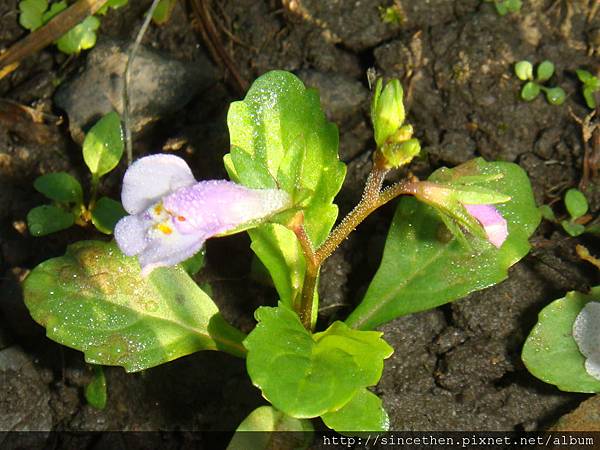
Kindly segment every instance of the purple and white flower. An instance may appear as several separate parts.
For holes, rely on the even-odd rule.
[[[420,200],[436,208],[440,213],[450,217],[464,227],[472,231],[478,224],[482,227],[488,241],[499,249],[508,237],[508,229],[507,222],[496,208],[491,204],[502,203],[510,200],[509,196],[480,188],[470,190],[466,187],[459,187],[424,181],[417,184],[415,190],[415,196]]]
[[[498,248],[500,248],[508,236],[507,222],[498,211],[495,207],[487,204],[463,204],[468,213],[476,219],[483,227],[487,237],[488,241]]]
[[[591,301],[584,306],[576,318],[573,325],[573,337],[576,342],[581,353],[586,357],[585,364],[586,373],[600,381],[600,302],[595,301]]]
[[[208,238],[240,231],[263,221],[274,214],[291,207],[291,198],[285,191],[274,189],[251,189],[226,180],[196,181],[189,167],[183,159],[173,155],[158,154],[142,158],[133,163],[125,173],[122,191],[122,203],[129,215],[120,220],[115,227],[115,239],[122,252],[128,256],[137,256],[142,268],[142,275],[147,276],[154,268],[174,265],[187,259],[199,251]]]

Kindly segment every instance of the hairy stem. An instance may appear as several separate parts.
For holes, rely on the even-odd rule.
[[[313,245],[304,227],[304,214],[301,212],[296,215],[290,227],[295,234],[299,242],[305,258],[306,264],[306,270],[303,287],[301,295],[300,304],[296,309],[298,311],[301,320],[306,329],[310,330],[312,325],[312,319],[311,315],[313,306],[314,296],[319,267],[316,261]]]
[[[299,309],[299,314],[302,322],[306,329],[310,330],[312,325],[312,313],[314,297],[319,270],[323,263],[362,221],[377,209],[398,196],[405,194],[415,194],[418,182],[414,177],[397,183],[382,191],[383,181],[389,169],[385,166],[385,162],[377,154],[360,201],[356,206],[334,229],[316,251],[315,251],[303,225],[304,217],[300,214],[295,218],[294,223],[289,226],[296,235],[305,257],[306,263],[306,270]]]

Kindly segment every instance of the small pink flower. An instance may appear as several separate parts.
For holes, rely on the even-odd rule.
[[[138,257],[144,277],[155,268],[174,265],[187,259],[199,251],[208,238],[246,229],[263,221],[270,216],[291,206],[291,198],[286,192],[275,189],[250,189],[227,180],[213,180],[196,182],[190,169],[183,159],[172,155],[159,154],[141,158],[130,166],[124,176],[122,192],[122,203],[129,215],[120,220],[115,227],[115,240],[125,255]]]
[[[476,219],[483,227],[489,241],[491,243],[498,248],[500,248],[506,239],[508,235],[507,221],[502,216],[495,207],[485,204],[463,204],[468,213]]]
[[[446,185],[428,181],[417,182],[414,195],[420,200],[436,208],[440,214],[449,218],[473,233],[477,233],[476,227],[482,227],[488,241],[498,248],[503,244],[508,235],[507,222],[492,204],[510,202],[510,197],[497,192],[479,187],[459,186]]]

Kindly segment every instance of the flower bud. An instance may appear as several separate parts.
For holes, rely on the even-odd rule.
[[[403,90],[399,80],[393,78],[383,89],[383,83],[380,78],[377,83],[371,105],[371,116],[373,124],[375,140],[378,147],[382,147],[386,141],[398,131],[405,119],[405,113],[403,103]]]
[[[389,168],[397,168],[409,163],[420,152],[421,148],[419,141],[414,138],[398,143],[388,143],[384,144],[381,150],[386,162],[386,166]]]
[[[466,186],[446,185],[425,181],[418,183],[415,195],[418,199],[436,208],[452,232],[457,234],[457,238],[462,239],[460,229],[457,225],[464,228],[474,235],[484,238],[498,248],[503,244],[508,235],[507,221],[492,204],[501,203],[511,200],[509,196],[478,186]]]

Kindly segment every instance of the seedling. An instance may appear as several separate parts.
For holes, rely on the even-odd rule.
[[[85,387],[85,397],[88,404],[97,409],[104,409],[107,401],[107,388],[105,375],[102,366],[94,365],[93,368],[94,374],[91,382]]]
[[[566,95],[563,89],[559,87],[548,87],[542,84],[549,80],[554,73],[555,68],[553,63],[547,60],[544,61],[537,66],[535,79],[533,73],[533,65],[528,61],[524,60],[518,62],[515,66],[515,73],[519,79],[526,82],[523,86],[520,93],[521,98],[526,101],[533,101],[539,94],[541,90],[544,93],[548,102],[554,105],[560,105],[566,100]]]
[[[74,27],[56,41],[56,44],[59,50],[67,54],[77,54],[84,50],[91,48],[95,45],[97,37],[96,32],[100,25],[99,15],[105,14],[109,7],[116,9],[126,4],[128,0],[108,0],[106,4],[98,11],[97,15],[87,17],[84,21]],[[67,0],[62,0],[58,2],[50,3],[46,0],[21,0],[19,3],[19,24],[32,32],[41,27],[67,8]]]
[[[519,12],[522,6],[522,0],[484,0],[489,3],[493,3],[496,9],[497,13],[501,16],[511,13]]]
[[[595,109],[596,107],[595,92],[600,91],[600,79],[589,72],[585,70],[579,69],[575,71],[579,79],[583,83],[582,88],[582,93],[585,100],[587,106],[591,109]]]
[[[100,179],[115,168],[122,156],[124,144],[119,116],[115,112],[111,112],[98,121],[86,135],[83,145],[83,158],[91,173],[91,189],[89,203],[84,203],[83,189],[78,180],[66,172],[51,173],[38,177],[34,183],[34,188],[54,203],[33,208],[27,215],[27,222],[30,233],[35,236],[42,236],[71,227],[74,224],[85,226],[90,222],[102,233],[111,234],[117,221],[126,214],[119,202],[107,197],[97,199],[97,195]]]
[[[540,206],[540,211],[546,220],[556,223],[560,223],[565,232],[571,236],[575,237],[587,232],[596,234],[600,231],[598,225],[585,225],[590,221],[590,216],[586,215],[589,207],[585,195],[577,189],[573,188],[567,191],[564,198],[565,207],[569,215],[568,219],[558,220],[554,212],[550,206],[544,205]]]
[[[393,5],[385,7],[379,5],[379,11],[382,22],[389,24],[398,26],[403,24],[406,19],[403,12],[401,5],[396,2]]]
[[[375,328],[398,317],[439,306],[506,279],[509,268],[529,252],[529,238],[541,220],[527,176],[517,164],[475,159],[452,169],[440,168],[424,181],[411,176],[383,189],[386,173],[409,164],[421,147],[405,117],[402,86],[398,80],[377,81],[370,109],[376,146],[372,168],[359,203],[334,229],[339,210],[333,202],[344,181],[347,167],[338,159],[338,131],[321,110],[318,93],[289,72],[271,71],[256,80],[244,99],[231,104],[227,118],[231,147],[223,162],[231,180],[196,180],[184,159],[163,153],[136,160],[125,173],[121,195],[126,215],[115,225],[115,242],[83,241],[69,246],[65,256],[48,260],[34,268],[24,283],[24,299],[34,319],[46,327],[49,338],[82,351],[88,363],[121,366],[130,372],[143,370],[201,350],[220,350],[245,359],[249,376],[269,404],[251,413],[238,430],[312,431],[311,418],[321,417],[326,426],[345,433],[388,430],[390,421],[380,399],[369,389],[380,380],[385,359],[394,351]],[[247,335],[226,322],[208,293],[201,289],[180,264],[202,251],[205,240],[248,231],[252,248],[270,276],[277,295],[277,306],[261,306],[255,311],[256,327]],[[380,267],[358,306],[342,321],[336,321],[317,331],[318,283],[321,265],[357,226],[377,208],[402,195],[388,235]],[[85,159],[97,178],[115,166],[100,158]],[[250,448],[242,432],[233,437],[239,448]]]

